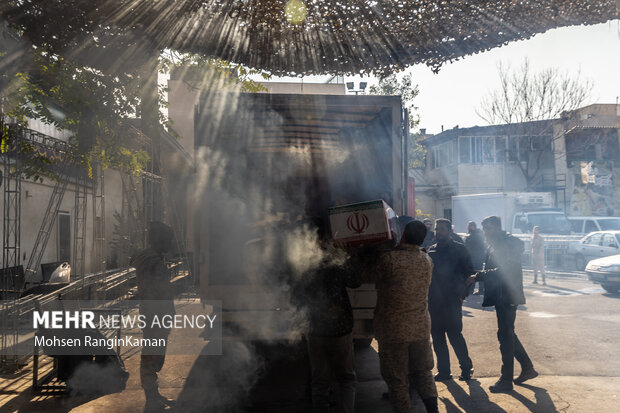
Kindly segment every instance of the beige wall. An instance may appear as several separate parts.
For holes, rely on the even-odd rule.
[[[575,110],[575,112],[579,118],[587,118],[588,115],[603,116],[616,116],[620,117],[620,104],[594,104]]]
[[[516,165],[506,164],[460,164],[458,167],[458,186],[457,191],[459,195],[482,193],[488,193],[508,191],[522,191],[526,189],[526,183],[522,172]]]
[[[116,170],[109,169],[104,172],[105,200],[105,228],[106,260],[108,267],[112,262],[112,257],[113,251],[110,244],[113,240],[113,236],[116,224],[119,224],[114,218],[114,213],[117,212],[121,215],[123,202],[123,187],[120,172]]]
[[[20,254],[21,264],[26,266],[34,248],[34,244],[40,229],[46,209],[53,191],[54,181],[46,178],[43,183],[26,180],[22,180],[21,203],[21,233]],[[116,209],[120,212],[122,201],[122,187],[119,172],[108,169],[105,173],[105,180],[106,244],[111,243],[114,226],[113,214]],[[93,233],[93,204],[92,191],[88,190],[86,213],[85,267],[87,273],[91,272],[94,254]],[[40,263],[54,262],[59,260],[59,234],[57,214],[48,242]],[[73,239],[75,208],[75,193],[73,184],[69,183],[62,200],[58,212],[70,214],[71,238],[71,255],[73,251]],[[36,277],[26,281],[39,281],[41,276],[39,266]],[[0,213],[4,214],[4,203],[0,204]],[[107,249],[108,256],[111,250],[108,244]],[[1,224],[0,231],[4,231]]]
[[[168,115],[173,123],[172,127],[176,133],[180,135],[179,142],[188,153],[193,156],[194,150],[194,106],[198,103],[200,92],[198,89],[193,88],[186,83],[180,80],[169,80],[168,83],[169,90],[168,95]]]

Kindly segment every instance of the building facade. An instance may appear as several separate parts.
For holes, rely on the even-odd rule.
[[[565,209],[569,215],[620,215],[620,206],[615,188],[620,185],[620,177],[614,178],[620,166],[618,145],[619,135],[620,105],[600,104],[587,106],[565,114],[559,119],[514,124],[452,129],[436,135],[427,136],[423,141],[427,149],[426,168],[412,172],[416,177],[416,195],[418,206],[422,211],[436,217],[451,218],[451,196],[458,195],[504,192],[550,192],[554,194],[556,206]]]

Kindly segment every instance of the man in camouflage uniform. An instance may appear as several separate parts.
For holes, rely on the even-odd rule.
[[[427,412],[438,412],[436,386],[432,375],[433,359],[430,341],[430,319],[428,311],[428,294],[433,265],[431,260],[420,247],[424,240],[427,229],[421,221],[412,221],[405,228],[399,248],[381,253],[374,263],[365,268],[365,276],[375,283],[377,291],[377,301],[374,318],[375,336],[379,343],[379,353],[381,373],[388,386],[390,402],[395,413],[409,413],[411,406],[409,391],[409,379],[424,402]]]
[[[146,326],[143,330],[143,337],[147,339],[164,339],[167,345],[170,329],[164,328],[152,327],[152,322],[155,317],[161,318],[165,315],[175,315],[173,290],[170,281],[170,275],[164,260],[164,254],[170,250],[173,236],[172,228],[160,222],[150,222],[148,231],[149,247],[138,254],[131,263],[136,269],[139,299],[140,303],[140,314],[145,317]],[[158,393],[157,373],[162,369],[165,359],[166,347],[159,348],[143,347],[140,363],[140,374],[141,382],[146,398],[145,412],[156,412],[169,409],[175,402],[168,399]]]

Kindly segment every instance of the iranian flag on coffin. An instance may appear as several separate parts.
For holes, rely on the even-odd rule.
[[[361,245],[376,244],[392,239],[390,224],[389,219],[395,217],[395,214],[391,207],[381,200],[365,202],[334,207],[329,208],[329,217],[332,237],[334,241],[341,242],[347,245],[357,246]]]

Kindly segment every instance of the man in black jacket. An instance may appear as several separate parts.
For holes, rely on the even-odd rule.
[[[486,253],[486,248],[484,240],[484,236],[481,230],[477,228],[476,223],[470,220],[467,227],[468,235],[465,240],[465,245],[471,257],[473,266],[476,271],[482,270],[483,265]],[[482,294],[484,291],[484,283],[479,282],[478,294]],[[474,285],[472,284],[469,291],[472,294]]]
[[[514,358],[521,364],[521,374],[514,380],[514,384],[520,384],[538,375],[526,351],[515,333],[514,329],[517,307],[521,304],[526,304],[523,289],[521,259],[524,244],[518,239],[501,230],[501,219],[497,216],[489,216],[482,221],[482,227],[489,245],[485,261],[485,270],[479,272],[468,279],[468,284],[478,281],[485,281],[485,290],[483,306],[495,306],[498,323],[498,337],[502,359],[501,375],[499,380],[489,388],[492,393],[511,391],[513,387]]]
[[[136,269],[136,276],[140,301],[140,315],[146,319],[146,326],[143,330],[143,337],[147,339],[163,339],[167,345],[170,329],[157,327],[153,327],[154,319],[175,315],[174,300],[174,292],[170,282],[170,274],[164,260],[164,256],[171,248],[174,235],[170,227],[160,222],[154,221],[149,223],[148,235],[149,247],[137,254],[131,263]],[[162,348],[152,347],[143,347],[140,362],[140,376],[146,399],[144,412],[156,412],[169,410],[175,403],[158,392],[158,374],[162,368],[165,360],[166,344]]]
[[[431,330],[433,345],[437,358],[438,373],[435,377],[436,382],[451,379],[449,352],[446,339],[447,336],[458,358],[461,370],[460,380],[469,380],[473,373],[473,368],[465,340],[462,333],[463,326],[462,319],[462,303],[467,294],[466,279],[475,272],[469,254],[463,244],[455,241],[451,237],[452,230],[450,221],[446,219],[436,219],[435,224],[435,235],[437,243],[429,247],[428,253],[434,264],[431,284],[429,291],[429,311],[431,318]]]
[[[354,360],[352,332],[354,322],[352,309],[346,288],[358,288],[361,284],[361,276],[349,263],[339,259],[337,252],[329,246],[326,226],[322,220],[315,219],[323,260],[319,267],[304,274],[303,279],[294,287],[294,298],[307,312],[309,320],[308,348],[312,375],[312,401],[314,413],[329,412],[329,392],[332,374],[339,383],[341,410],[346,413],[353,413],[355,397],[356,376],[354,370]]]

